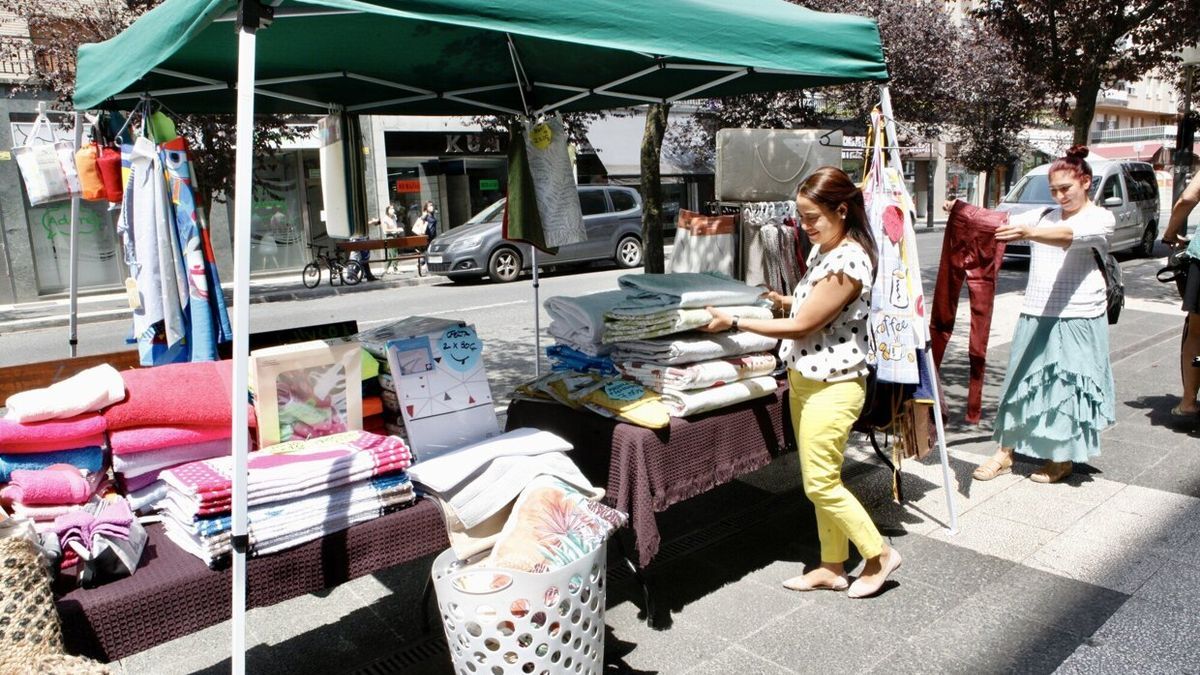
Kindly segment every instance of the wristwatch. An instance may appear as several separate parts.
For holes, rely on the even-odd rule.
[[[734,316],[732,320],[731,325],[732,330],[736,331],[740,330],[739,327],[739,316]]]

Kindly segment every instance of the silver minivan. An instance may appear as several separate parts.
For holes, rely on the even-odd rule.
[[[555,255],[538,253],[538,267],[580,263],[598,260],[613,260],[621,269],[641,266],[643,253],[641,234],[642,206],[639,194],[633,188],[607,185],[579,185],[577,189],[587,240],[561,247]],[[478,213],[465,223],[440,234],[430,243],[427,253],[428,268],[431,273],[445,275],[455,282],[486,276],[493,282],[511,282],[532,267],[532,248],[527,244],[505,240],[501,234],[505,200],[501,199]]]
[[[1156,176],[1152,166],[1146,162],[1097,160],[1089,162],[1094,174],[1090,193],[1094,203],[1113,212],[1115,220],[1115,229],[1109,241],[1111,251],[1132,250],[1137,256],[1150,257],[1158,237],[1159,213],[1159,196]],[[1006,196],[998,206],[998,210],[1017,214],[1057,206],[1049,192],[1048,174],[1049,164],[1044,164],[1029,171]],[[1005,256],[1028,257],[1029,247],[1027,242],[1013,242],[1006,246]]]

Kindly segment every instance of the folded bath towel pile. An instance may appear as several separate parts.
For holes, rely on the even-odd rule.
[[[249,454],[247,485],[250,519],[251,555],[260,555],[288,548],[376,517],[411,503],[416,498],[406,472],[412,462],[412,454],[400,438],[353,431],[325,437],[279,444]],[[229,526],[232,484],[232,457],[224,456],[162,470],[158,476],[163,485],[150,484],[134,492],[134,506],[152,498],[163,516],[168,535],[181,546],[211,565],[230,553]]]

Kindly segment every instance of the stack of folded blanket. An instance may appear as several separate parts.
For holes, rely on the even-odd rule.
[[[104,410],[103,415],[108,427],[114,471],[133,508],[140,512],[153,511],[166,492],[166,484],[158,477],[162,471],[195,461],[231,455],[232,417],[231,395],[232,361],[218,361],[174,364],[127,371],[121,374],[128,393],[123,401]],[[249,421],[254,423],[253,408],[247,402]]]
[[[49,529],[56,517],[78,510],[98,493],[106,489],[106,419],[95,411],[121,400],[125,395],[124,383],[118,372],[110,366],[101,364],[47,388],[25,391],[10,396],[5,402],[5,416],[0,419],[0,485],[0,498],[11,512],[31,519],[41,531]]]
[[[556,296],[548,298],[543,304],[551,319],[548,331],[557,343],[592,357],[604,357],[612,351],[612,346],[604,343],[605,318],[608,312],[628,301],[628,292],[624,290],[612,290],[576,296]]]
[[[778,341],[749,333],[708,334],[690,333],[671,337],[625,343],[613,354],[623,375],[660,394],[671,415],[679,417],[693,415],[759,397],[774,392],[778,385],[772,375],[779,363],[773,352]]]
[[[247,485],[251,555],[261,555],[289,548],[377,517],[411,503],[416,498],[406,472],[413,459],[402,439],[360,431],[351,431],[325,437],[279,444],[249,455]],[[159,504],[166,533],[174,542],[212,566],[231,553],[232,457],[223,457],[191,463],[161,472],[160,477],[168,487]]]
[[[605,314],[603,342],[610,345],[627,341],[651,338],[692,330],[705,325],[712,319],[704,307],[716,306],[737,317],[770,319],[773,313],[759,301],[762,290],[720,275],[701,273],[680,273],[675,274],[643,274],[621,276],[618,281],[626,294],[626,298],[609,309]]]

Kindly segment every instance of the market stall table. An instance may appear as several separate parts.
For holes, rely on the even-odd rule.
[[[775,394],[689,418],[673,418],[668,428],[655,430],[624,423],[586,411],[577,411],[552,402],[514,400],[508,408],[506,428],[535,427],[556,433],[574,445],[571,457],[590,479],[607,487],[606,503],[630,515],[630,524],[636,536],[636,561],[640,567],[648,566],[657,554],[661,541],[655,514],[764,466],[794,445],[787,405],[788,387],[782,381]]]
[[[136,574],[89,589],[74,588],[74,577],[60,577],[54,588],[68,651],[110,662],[231,618],[231,569],[212,571],[203,562],[168,540],[160,524],[148,525],[149,542]],[[449,546],[441,510],[430,500],[420,500],[412,506],[288,550],[248,560],[248,607],[268,606],[304,594],[319,591],[371,573],[442,551]]]

